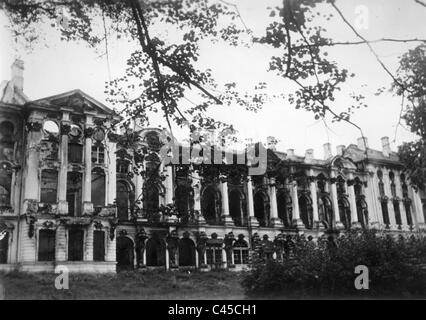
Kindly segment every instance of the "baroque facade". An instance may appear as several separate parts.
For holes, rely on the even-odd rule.
[[[159,155],[163,131],[157,129],[139,128],[131,132],[138,146],[146,152],[142,155],[129,151],[128,139],[129,131],[119,134],[111,128],[122,120],[112,110],[79,90],[32,101],[23,93],[23,63],[17,60],[12,67],[12,79],[0,85],[0,270],[51,271],[58,265],[65,265],[73,272],[114,272],[118,269],[175,268],[226,268],[237,270],[247,267],[255,249],[265,257],[280,259],[287,241],[302,235],[311,242],[324,234],[336,236],[352,228],[373,228],[394,234],[410,234],[425,231],[425,217],[420,193],[411,188],[396,154],[390,150],[388,137],[382,138],[382,151],[370,149],[365,138],[360,138],[356,145],[338,146],[336,155],[332,154],[330,143],[325,144],[323,159],[316,159],[310,148],[303,157],[295,155],[293,150],[278,152],[272,142],[266,147],[267,165],[265,174],[249,176],[246,162],[241,165],[203,165],[166,164]],[[135,174],[141,166],[145,174]]]

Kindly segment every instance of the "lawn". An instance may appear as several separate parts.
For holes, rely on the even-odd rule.
[[[116,274],[69,274],[69,290],[57,290],[54,285],[57,274],[45,273],[33,274],[16,272],[0,274],[0,278],[4,287],[5,299],[241,299],[245,298],[241,283],[242,274],[235,272],[176,272],[150,271],[148,272],[123,272]]]

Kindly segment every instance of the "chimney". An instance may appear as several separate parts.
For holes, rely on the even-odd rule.
[[[338,145],[336,148],[337,155],[342,156],[343,156],[344,151],[345,149],[345,145]]]
[[[312,149],[307,149],[305,155],[305,160],[312,160],[314,157],[314,150]]]
[[[15,89],[19,92],[23,92],[23,88],[24,80],[23,75],[24,67],[24,63],[21,59],[16,59],[12,65],[11,68],[11,80]]]
[[[275,137],[271,136],[268,136],[267,139],[267,148],[273,151],[276,151],[276,146],[278,142],[278,141]]]
[[[324,160],[326,160],[332,157],[333,156],[332,154],[331,147],[331,143],[326,143],[323,145],[324,155]]]
[[[381,138],[382,148],[382,152],[385,157],[389,157],[391,152],[389,140],[389,137],[383,137]]]
[[[366,137],[361,137],[357,139],[357,145],[359,149],[364,150],[367,148],[368,148],[368,141]]]
[[[295,153],[294,155],[294,149],[287,149],[287,157],[289,158],[290,157],[294,157]]]

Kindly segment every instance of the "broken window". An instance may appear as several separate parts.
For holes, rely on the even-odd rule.
[[[105,232],[100,230],[96,230],[94,231],[93,254],[93,260],[96,261],[105,261]]]
[[[0,159],[7,160],[13,160],[14,148],[14,125],[9,121],[3,121],[0,125]]]
[[[11,203],[11,190],[12,174],[10,166],[6,163],[3,163],[0,168],[0,207],[10,207]]]
[[[76,216],[80,215],[81,211],[82,199],[82,174],[79,172],[68,172],[67,179],[67,192],[66,199],[68,203],[68,212],[69,216]]]
[[[91,193],[91,197],[94,207],[101,207],[105,206],[106,184],[106,179],[104,171],[101,169],[94,169],[92,172]]]
[[[155,184],[151,183],[147,183],[144,188],[144,208],[147,214],[150,215],[158,213],[159,207],[159,192],[158,188]]]
[[[116,190],[117,194],[116,195],[116,200],[118,219],[122,221],[124,221],[128,220],[129,198],[130,192],[128,187],[126,183],[122,181],[117,181]]]
[[[68,146],[68,162],[73,163],[82,163],[82,162],[83,156],[82,158],[83,151],[83,147],[81,144],[77,143],[69,143]]]
[[[79,229],[71,229],[69,230],[68,251],[68,261],[82,261],[83,259],[83,253],[84,235],[84,231]]]
[[[103,146],[99,145],[100,146],[92,146],[92,163],[97,164],[104,164],[105,154],[105,150]]]
[[[234,264],[238,265],[239,264],[248,264],[249,262],[249,252],[248,248],[234,248],[233,251],[234,260]]]
[[[58,172],[54,170],[43,170],[41,174],[41,186],[40,201],[44,203],[48,203],[52,204],[57,202],[57,198],[58,178]]]
[[[119,173],[124,174],[128,174],[129,172],[129,162],[125,160],[121,159],[118,159],[117,161],[116,168],[116,172]]]
[[[206,250],[206,252],[207,264],[213,267],[221,267],[222,263],[222,249],[219,247],[208,247]]]
[[[38,257],[38,261],[54,261],[55,259],[55,240],[56,236],[54,230],[43,229],[39,231],[39,240]]]
[[[242,226],[244,221],[242,206],[243,197],[239,190],[233,189],[235,190],[230,191],[229,194],[229,211],[232,218],[236,226]]]

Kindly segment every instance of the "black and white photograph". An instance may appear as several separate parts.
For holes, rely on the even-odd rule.
[[[282,300],[426,300],[426,0],[0,0],[0,300],[115,300],[162,301],[155,310],[160,315],[185,318],[247,318],[263,315],[262,301],[279,306]],[[155,309],[148,301],[144,308]]]

